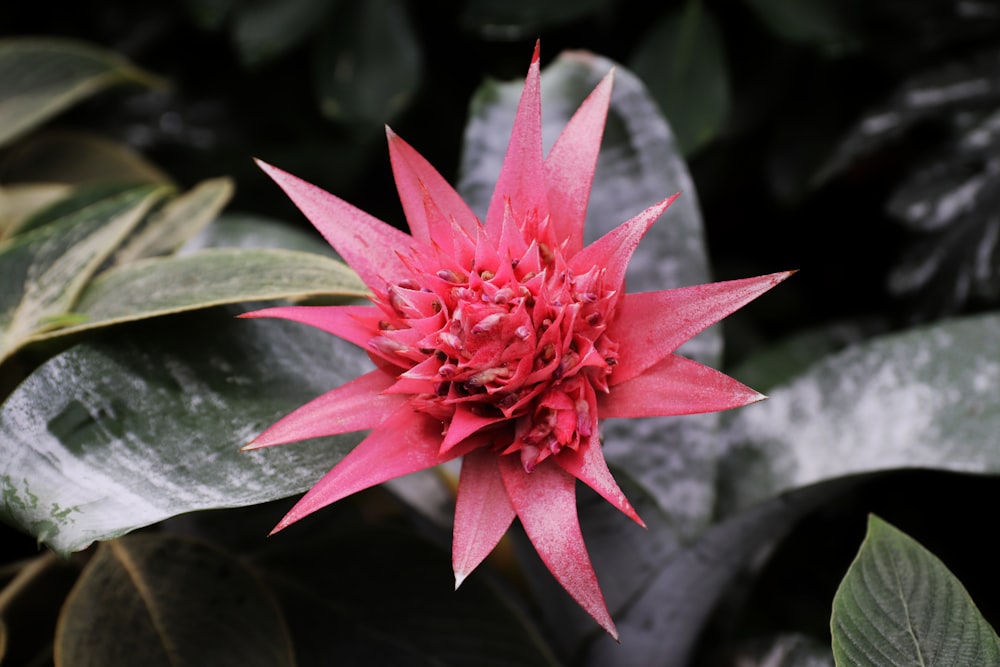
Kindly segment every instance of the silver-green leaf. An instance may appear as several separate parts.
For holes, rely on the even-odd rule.
[[[729,449],[722,462],[720,483],[724,513],[805,485],[844,476],[915,467],[984,474],[1000,473],[1000,449],[996,436],[1000,426],[1000,316],[993,314],[945,322],[857,344],[810,367],[806,372],[770,392],[770,400],[739,410],[728,425]]]
[[[62,553],[83,549],[93,541],[112,538],[172,516],[200,509],[242,506],[280,498],[305,490],[359,441],[357,434],[245,453],[240,448],[281,416],[370,368],[370,363],[358,348],[309,327],[285,321],[233,319],[237,311],[215,310],[134,324],[91,343],[81,344],[49,360],[24,381],[0,407],[0,518],[21,528]]]
[[[155,79],[137,68],[119,55],[103,49],[71,40],[14,38],[0,40],[0,146],[9,143],[81,100],[112,85],[129,82],[155,86]]]
[[[0,360],[5,359],[36,336],[56,327],[66,315],[93,274],[166,191],[165,186],[150,185],[131,188],[104,198],[42,226],[20,234],[0,245],[0,281],[5,286],[0,295]]]

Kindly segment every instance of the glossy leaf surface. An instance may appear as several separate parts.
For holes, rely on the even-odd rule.
[[[55,640],[55,665],[83,666],[140,664],[154,666],[198,665],[290,667],[295,664],[291,640],[275,599],[252,572],[237,559],[203,543],[167,536],[153,534],[128,537],[102,544],[81,575],[63,608]]]
[[[360,439],[355,435],[291,445],[263,452],[240,452],[240,447],[285,413],[367,370],[368,362],[357,349],[328,335],[294,323],[233,319],[234,311],[213,311],[134,325],[94,343],[81,344],[51,359],[22,383],[0,408],[0,516],[61,552],[78,551],[97,539],[108,539],[171,516],[199,509],[241,506],[288,496],[307,489]]]

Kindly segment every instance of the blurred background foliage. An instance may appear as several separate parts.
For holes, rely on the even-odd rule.
[[[566,48],[591,50],[623,63],[641,76],[673,125],[697,183],[716,273],[722,278],[791,266],[808,268],[789,289],[797,291],[796,313],[802,325],[869,314],[888,326],[991,306],[1000,292],[997,275],[996,144],[1000,7],[976,0],[807,0],[684,1],[653,3],[634,0],[504,1],[191,0],[136,3],[107,1],[75,3],[53,13],[31,3],[6,3],[1,20],[6,34],[70,36],[110,48],[164,79],[166,85],[151,89],[125,88],[87,101],[59,120],[60,126],[85,127],[133,146],[186,186],[225,173],[240,183],[232,207],[298,219],[248,159],[251,154],[278,163],[389,220],[400,220],[385,154],[382,126],[388,123],[450,177],[455,176],[468,99],[483,77],[520,78],[529,46],[540,36],[544,62]],[[745,332],[748,337],[778,333],[765,314]],[[728,350],[735,359],[753,344],[740,337]]]
[[[565,49],[585,49],[613,59],[639,75],[671,123],[695,179],[715,278],[726,279],[797,267],[803,270],[775,296],[727,319],[725,351],[730,368],[790,333],[808,332],[775,352],[780,368],[772,373],[760,359],[737,376],[763,389],[787,379],[824,353],[873,335],[951,316],[996,310],[1000,294],[1000,4],[986,0],[554,0],[149,0],[89,0],[53,9],[42,3],[8,2],[0,6],[1,36],[68,37],[116,52],[158,79],[114,87],[83,100],[47,124],[48,130],[89,132],[59,141],[120,141],[156,168],[147,179],[185,190],[224,175],[237,184],[228,209],[307,224],[249,158],[258,156],[334,192],[384,220],[403,224],[383,138],[387,123],[455,182],[470,99],[485,78],[521,79],[534,41],[541,38],[543,65]],[[863,534],[856,517],[873,510],[913,523],[938,526],[929,543],[973,589],[994,578],[994,559],[963,547],[954,536],[977,531],[976,517],[954,513],[954,507],[991,505],[996,481],[912,470],[857,482],[855,492],[811,515],[752,581],[727,599],[702,638],[704,664],[731,664],[731,646],[712,642],[763,627],[824,632],[835,587]],[[0,184],[44,180],[32,165],[49,167],[46,134],[0,151]],[[80,566],[72,561],[45,563],[44,585],[64,594]],[[4,561],[35,554],[34,541],[4,528]],[[213,516],[179,520],[180,533],[218,536]],[[996,619],[999,601],[981,600],[986,616]],[[27,618],[26,625],[49,630],[53,620]],[[108,547],[100,556],[113,566],[115,553]],[[804,650],[793,637],[787,655]],[[148,543],[126,542],[127,548],[148,549]],[[289,583],[288,598],[304,594]],[[775,655],[771,645],[756,653]]]

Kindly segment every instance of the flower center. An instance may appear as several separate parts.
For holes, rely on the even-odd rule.
[[[608,392],[607,380],[617,360],[617,344],[604,335],[618,299],[618,291],[604,286],[605,270],[596,266],[583,275],[573,275],[560,253],[533,242],[520,259],[474,258],[469,271],[453,267],[419,270],[420,258],[410,257],[413,278],[391,285],[375,299],[385,316],[379,325],[379,334],[368,343],[374,360],[399,378],[390,392],[412,394],[411,406],[449,424],[459,409],[481,418],[483,427],[498,430],[493,443],[505,453],[520,452],[524,467],[530,471],[537,463],[567,447],[575,449],[596,432],[596,391]]]

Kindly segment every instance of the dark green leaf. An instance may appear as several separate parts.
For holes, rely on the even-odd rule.
[[[690,155],[716,136],[725,123],[730,108],[730,83],[721,34],[713,17],[699,0],[689,0],[684,10],[665,14],[649,31],[638,45],[630,63],[632,70],[646,83],[653,98],[659,105],[669,122],[685,155]]]
[[[372,0],[362,3],[349,3],[338,12],[321,37],[315,57],[315,88],[321,111],[328,118],[349,124],[376,127],[383,125],[408,106],[421,81],[423,71],[422,52],[413,28],[406,3],[401,0]]]
[[[238,0],[184,0],[184,4],[187,8],[188,13],[196,24],[201,28],[207,30],[215,30],[221,28]]]
[[[49,360],[17,388],[0,409],[0,517],[37,537],[59,552],[78,550],[99,539],[108,539],[177,514],[201,509],[241,506],[288,496],[307,489],[360,439],[353,435],[245,453],[239,448],[281,416],[371,367],[360,349],[309,327],[279,320],[234,320],[232,311],[213,311],[134,325],[94,343],[81,344]]]
[[[161,535],[132,536],[102,544],[84,571],[63,607],[55,641],[56,664],[80,666],[135,665],[173,667],[177,665],[208,665],[250,667],[293,666],[295,662],[290,637],[275,599],[252,572],[235,558],[202,543]]]
[[[109,86],[129,82],[147,85],[156,83],[152,78],[115,53],[71,40],[14,38],[0,40],[0,145],[7,144],[38,126],[75,103]]]
[[[78,185],[116,183],[153,183],[170,184],[172,179],[128,145],[90,134],[65,130],[50,130],[46,129],[19,142],[16,148],[3,154],[0,160],[0,170],[22,182],[45,182]]]
[[[1000,430],[1000,361],[1000,316],[992,315],[953,321],[880,338],[850,348],[815,365],[794,380],[770,392],[770,400],[738,411],[728,425],[731,441],[720,477],[724,508],[740,507],[799,487],[842,476],[913,467],[990,474],[1000,473],[1000,451],[995,434]]]
[[[52,664],[52,639],[54,635],[60,608],[64,599],[75,583],[80,573],[80,563],[72,559],[60,559],[48,550],[37,556],[5,567],[12,570],[10,581],[5,581],[6,577],[0,574],[0,627],[0,657],[5,665],[29,665]],[[5,631],[7,635],[6,655],[3,647]]]
[[[235,6],[233,21],[233,36],[241,61],[248,66],[256,66],[280,56],[300,43],[311,34],[337,4],[338,0],[244,0]]]
[[[946,667],[961,665],[992,667],[1000,665],[1000,639],[982,616],[964,588],[940,560],[907,535],[872,515],[864,543],[836,593],[831,622],[834,654],[838,667]]]
[[[5,358],[34,337],[50,328],[54,319],[66,315],[91,276],[164,192],[164,187],[151,185],[133,188],[114,196],[108,197],[31,231],[19,235],[0,245],[0,281],[4,286],[0,299],[0,359]]]
[[[539,31],[543,28],[569,22],[598,12],[609,7],[613,0],[548,0],[544,3],[533,0],[466,0],[461,19],[463,26],[490,39],[514,40],[537,37]]]
[[[324,656],[337,655],[338,665],[363,666],[376,664],[487,667],[555,666],[555,660],[522,611],[511,604],[510,595],[496,590],[484,572],[474,574],[456,592],[449,552],[410,534],[380,526],[380,530],[339,530],[319,515],[271,538],[283,547],[270,549],[270,555],[256,561],[288,609],[290,622],[297,630],[297,651],[303,662],[319,663]],[[330,572],[351,574],[347,576],[330,576]]]
[[[793,2],[782,0],[745,0],[771,30],[780,37],[790,41],[804,43],[815,47],[829,56],[841,56],[858,49],[861,41],[847,17],[845,8],[849,5],[838,0],[797,0]]]

